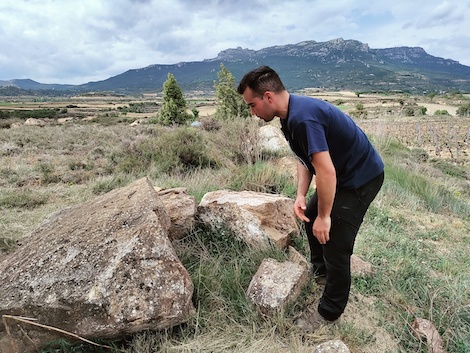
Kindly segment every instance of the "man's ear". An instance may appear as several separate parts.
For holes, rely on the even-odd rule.
[[[270,104],[271,102],[272,104],[273,98],[273,93],[270,91],[266,91],[264,94],[264,95]]]

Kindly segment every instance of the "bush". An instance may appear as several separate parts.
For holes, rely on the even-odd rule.
[[[219,131],[211,136],[217,150],[218,158],[226,162],[238,164],[252,164],[260,160],[261,160],[262,154],[261,144],[259,142],[259,124],[257,120],[251,119],[240,119],[238,120],[228,120],[221,122],[221,126]]]
[[[0,120],[0,129],[9,129],[11,126],[11,121],[9,120]]]
[[[468,180],[469,178],[467,175],[465,168],[447,161],[440,159],[433,159],[431,162],[433,163],[435,167],[436,167],[444,173],[453,177],[459,178],[461,179]]]
[[[112,158],[118,165],[118,170],[127,173],[136,174],[147,173],[151,167],[156,167],[157,170],[162,173],[185,172],[195,168],[211,166],[213,163],[208,155],[207,149],[207,145],[202,136],[196,129],[188,127],[181,127],[162,132],[160,136],[156,137],[141,136],[126,145],[120,153],[115,154]]]
[[[405,117],[406,116],[414,116],[415,114],[414,108],[412,107],[406,107],[404,110]]]
[[[415,148],[410,151],[411,157],[412,157],[419,163],[428,161],[429,157],[429,155],[426,150],[419,148]]]
[[[126,124],[130,124],[136,120],[135,118],[119,117],[118,113],[104,113],[106,114],[101,114],[96,117],[92,119],[92,122],[97,123],[103,126],[110,126],[119,124],[123,123]]]
[[[42,184],[49,184],[58,182],[60,180],[59,176],[56,172],[55,170],[55,166],[51,163],[47,162],[38,162],[38,163],[35,168],[41,175],[41,176],[40,180]]]
[[[201,119],[200,118],[201,126],[202,128],[207,131],[216,131],[220,129],[221,128],[221,124],[220,123],[217,119],[210,117],[205,117]]]
[[[14,248],[16,244],[16,240],[10,237],[1,235],[3,236],[0,236],[0,251],[4,251],[7,252],[13,249],[15,249]]]
[[[273,166],[265,162],[258,162],[251,166],[244,166],[233,175],[230,185],[234,190],[247,190],[251,191],[278,194],[294,198],[296,194],[296,184],[294,179],[286,173],[283,173]]]
[[[436,110],[434,113],[435,116],[442,116],[449,115],[448,111],[446,110]]]
[[[367,118],[368,114],[369,113],[365,110],[357,110],[357,109],[349,113],[351,117],[358,118]]]
[[[185,171],[200,167],[206,167],[211,165],[212,163],[207,153],[207,146],[201,134],[196,129],[188,128],[177,129],[174,133],[168,133],[161,136],[158,140],[159,159],[157,161],[161,167],[162,172]]]
[[[461,117],[469,117],[470,115],[470,103],[466,103],[458,108],[456,114]]]
[[[420,106],[418,109],[418,114],[421,115],[426,115],[427,111],[427,108],[423,106]]]
[[[104,177],[97,180],[92,187],[93,194],[104,194],[116,188],[122,187],[128,184],[132,180],[127,176],[120,174],[112,176]]]
[[[53,119],[56,118],[59,113],[59,109],[40,109],[36,110],[16,110],[12,112],[10,112],[10,116],[13,117],[13,116],[21,119],[25,120],[29,118],[42,119],[49,118]]]
[[[31,190],[16,190],[5,190],[1,193],[0,200],[0,207],[11,208],[26,208],[31,209],[43,205],[48,201],[48,197],[46,195],[40,194]]]

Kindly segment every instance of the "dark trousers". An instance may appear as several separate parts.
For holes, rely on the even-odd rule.
[[[306,231],[310,247],[311,257],[314,273],[319,276],[326,276],[326,285],[318,306],[319,313],[327,320],[336,320],[344,311],[348,300],[351,284],[350,261],[354,246],[355,239],[367,209],[381,188],[384,178],[384,173],[357,189],[337,189],[331,215],[330,239],[325,245],[321,245],[313,234],[313,222],[317,216],[318,202],[316,191],[309,201],[305,214],[312,222],[305,222]]]

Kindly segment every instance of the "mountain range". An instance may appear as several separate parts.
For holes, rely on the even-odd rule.
[[[169,72],[172,73],[183,91],[193,91],[212,92],[221,63],[230,71],[238,82],[246,72],[260,65],[267,65],[277,70],[288,90],[296,90],[306,88],[321,88],[330,90],[375,91],[400,91],[412,93],[420,93],[432,91],[449,91],[470,92],[470,66],[461,65],[458,61],[432,56],[419,47],[398,47],[382,49],[372,49],[366,44],[356,40],[346,40],[340,38],[324,42],[306,41],[295,44],[273,46],[258,50],[244,49],[240,47],[224,50],[215,58],[194,62],[183,62],[171,65],[151,65],[145,68],[133,69],[105,80],[78,85],[43,84],[29,79],[16,79],[8,81],[0,81],[0,95],[6,91],[40,91],[44,93],[66,94],[82,92],[111,92],[121,94],[140,94],[146,92],[160,92]]]

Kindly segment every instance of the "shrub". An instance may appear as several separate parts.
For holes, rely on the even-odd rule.
[[[414,116],[415,114],[414,108],[409,106],[405,108],[404,111],[405,116]]]
[[[456,114],[461,117],[469,117],[470,115],[470,103],[466,103],[458,108]]]
[[[99,179],[93,184],[92,189],[93,194],[104,194],[116,188],[122,187],[126,185],[131,181],[129,177],[121,174],[113,175],[114,176],[103,177]]]
[[[349,113],[351,117],[358,118],[367,118],[368,114],[369,113],[365,110],[357,110],[357,109]]]
[[[415,148],[410,151],[411,156],[418,162],[425,162],[429,159],[429,155],[426,150],[419,148]]]
[[[434,159],[430,161],[434,164],[435,168],[436,167],[444,173],[451,176],[462,179],[467,180],[469,179],[465,170],[465,168],[447,161],[440,159]]]
[[[0,120],[0,129],[9,129],[11,126],[11,122],[8,118],[8,120],[2,120],[4,119]]]
[[[436,110],[434,113],[435,116],[440,116],[449,115],[448,111],[446,110]]]
[[[122,123],[126,124],[130,124],[135,121],[135,118],[120,117],[117,113],[104,113],[106,114],[101,114],[94,118],[93,118],[92,122],[97,123],[103,126],[109,126],[116,125]]]
[[[192,108],[191,111],[195,120],[198,119],[199,115],[199,110],[196,108]]]
[[[182,128],[170,133],[163,134],[158,140],[158,157],[157,161],[163,172],[182,171],[186,171],[200,167],[206,167],[212,164],[207,152],[207,146],[201,134],[196,129],[190,128]]]
[[[2,191],[0,198],[0,207],[11,208],[26,208],[31,209],[43,205],[48,201],[48,197],[46,195],[40,194],[31,190],[21,189],[16,189],[14,190],[6,190]]]
[[[188,127],[181,127],[168,130],[161,133],[158,137],[148,136],[140,136],[133,141],[126,144],[121,151],[111,157],[118,165],[118,170],[127,173],[136,174],[147,173],[150,167],[156,167],[159,172],[164,173],[183,172],[200,167],[207,167],[213,164],[208,155],[207,149],[207,145],[202,136],[196,129]]]
[[[251,119],[242,119],[238,120],[228,120],[221,122],[221,129],[215,134],[211,135],[212,141],[215,146],[219,160],[225,164],[229,163],[242,164],[252,164],[260,160],[262,156],[261,144],[259,142],[259,125],[257,120]]]
[[[55,167],[52,163],[44,162],[40,162],[36,165],[36,169],[41,175],[40,179],[42,184],[46,184],[55,183],[59,181],[59,177],[55,171]]]
[[[14,110],[16,111],[10,113],[10,116],[14,116],[21,119],[25,120],[29,118],[42,119],[48,118],[52,118],[52,119],[56,118],[59,113],[59,109],[40,109],[36,110]]]
[[[201,119],[200,118],[201,126],[202,128],[207,131],[216,131],[220,129],[221,128],[221,124],[220,123],[217,119],[210,117],[205,117]]]
[[[10,237],[1,235],[3,236],[0,236],[0,251],[5,251],[7,252],[13,249],[16,243],[16,240]]]
[[[427,109],[426,107],[422,106],[421,105],[418,109],[418,114],[421,115],[426,115]]]
[[[265,162],[258,162],[253,165],[244,166],[234,173],[231,181],[230,182],[230,187],[236,190],[247,190],[259,192],[278,194],[282,194],[289,197],[295,197],[296,193],[296,185],[294,179],[286,173],[280,172],[277,168],[270,164]]]

